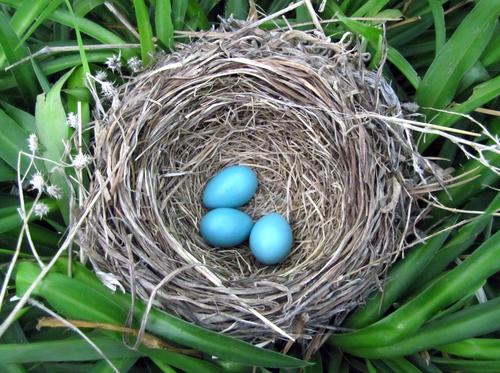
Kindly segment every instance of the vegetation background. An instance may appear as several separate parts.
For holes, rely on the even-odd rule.
[[[136,330],[121,330],[131,304],[128,296],[108,291],[88,269],[78,263],[78,250],[66,238],[75,233],[67,230],[72,190],[77,203],[91,172],[86,167],[91,159],[87,146],[93,135],[88,129],[93,103],[85,78],[89,74],[95,77],[90,85],[104,96],[113,97],[114,87],[149,62],[154,54],[175,48],[175,42],[190,42],[188,31],[205,30],[219,23],[219,16],[244,19],[256,9],[261,16],[287,7],[292,0],[0,0],[0,283],[0,372],[269,372],[294,372],[303,369],[307,372],[500,372],[500,277],[500,255],[498,174],[485,165],[500,165],[499,148],[482,134],[479,123],[497,137],[500,131],[499,105],[500,81],[500,0],[344,0],[310,1],[323,21],[324,31],[335,40],[348,30],[360,38],[363,48],[372,55],[369,68],[376,68],[387,58],[383,73],[389,79],[403,102],[417,103],[419,112],[436,125],[479,134],[471,139],[477,145],[494,144],[481,160],[468,159],[455,143],[430,135],[417,139],[421,151],[468,180],[437,194],[436,200],[449,208],[437,210],[419,226],[422,233],[433,237],[411,249],[392,269],[383,295],[379,294],[353,313],[342,326],[356,331],[331,337],[307,366],[299,349],[286,356],[192,326],[160,311],[152,310],[146,328],[147,335],[134,351],[124,346],[124,340],[134,346]],[[261,25],[269,29],[288,24],[298,28],[313,28],[305,3],[282,17]],[[146,305],[138,304],[135,312],[136,328]],[[80,331],[69,330],[63,318],[74,320]]]

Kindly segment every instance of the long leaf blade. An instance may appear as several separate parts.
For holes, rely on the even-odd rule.
[[[500,13],[500,3],[496,0],[480,0],[455,31],[431,65],[416,93],[416,101],[423,107],[443,108],[450,103],[454,96],[463,75],[479,58],[486,47],[494,31],[497,19]]]

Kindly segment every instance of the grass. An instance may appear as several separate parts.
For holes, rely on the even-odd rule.
[[[343,326],[352,332],[333,335],[307,366],[296,349],[288,357],[276,351],[260,349],[192,325],[160,311],[153,310],[144,331],[175,347],[159,349],[143,344],[135,351],[125,348],[120,333],[102,329],[98,323],[120,325],[126,317],[130,304],[129,296],[111,292],[78,260],[68,261],[68,247],[61,246],[69,219],[70,202],[82,196],[78,184],[87,182],[89,176],[84,168],[91,134],[86,130],[93,108],[84,75],[115,67],[115,74],[106,70],[111,80],[121,81],[115,56],[120,56],[121,69],[129,71],[137,59],[146,67],[156,51],[174,49],[175,31],[205,29],[217,24],[219,15],[245,18],[255,5],[264,14],[286,8],[291,1],[273,0],[240,1],[202,0],[116,0],[108,3],[102,0],[0,0],[0,234],[0,279],[3,284],[0,299],[0,372],[84,371],[89,372],[178,372],[251,372],[254,365],[257,372],[411,372],[491,372],[500,371],[500,285],[499,276],[500,237],[498,232],[499,176],[478,160],[466,158],[454,142],[430,134],[417,139],[421,151],[430,156],[447,158],[441,163],[459,175],[467,173],[471,181],[436,195],[450,210],[437,211],[418,228],[430,235],[448,227],[453,227],[414,247],[391,268],[386,289],[353,312]],[[461,1],[457,0],[327,0],[320,18],[333,20],[322,27],[334,39],[347,30],[362,38],[364,47],[373,57],[369,65],[375,69],[383,56],[381,49],[386,41],[388,62],[383,71],[403,101],[416,102],[425,116],[435,124],[478,133],[478,123],[498,137],[500,130],[499,109],[500,77],[500,2],[494,0]],[[23,305],[9,300],[15,295],[22,297],[31,286],[33,296],[62,317],[94,323],[94,328],[81,330],[99,349],[64,329],[36,329],[37,320],[46,315],[32,300]],[[310,16],[304,4],[286,15],[289,24],[310,22]],[[36,169],[44,175],[45,193],[40,193],[29,186]],[[486,151],[482,156],[492,164],[500,166],[499,152]],[[37,159],[27,139],[33,132],[38,136]],[[79,113],[80,121],[68,126],[67,113]],[[49,271],[41,268],[34,257],[46,264],[52,259],[55,267]],[[493,141],[481,135],[473,140],[479,145]],[[135,309],[138,320],[147,305],[139,303]],[[36,289],[32,284],[42,271],[44,277]],[[24,203],[20,206],[16,191],[23,191]],[[462,210],[485,211],[480,216]],[[311,1],[317,10],[322,1]],[[16,63],[41,50],[35,57]],[[18,169],[25,177],[18,180]],[[48,195],[46,187],[55,186]],[[19,260],[11,266],[13,256]]]

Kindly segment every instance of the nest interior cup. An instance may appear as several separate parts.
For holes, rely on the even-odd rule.
[[[399,101],[387,82],[378,73],[365,70],[362,55],[347,34],[337,43],[311,33],[294,30],[271,32],[245,27],[239,29],[208,32],[196,41],[160,58],[153,67],[132,78],[120,88],[117,99],[95,118],[95,173],[87,201],[97,200],[88,217],[81,240],[96,270],[114,274],[126,288],[147,301],[155,290],[153,304],[199,325],[252,342],[274,341],[292,336],[308,343],[335,328],[352,308],[361,303],[382,281],[387,267],[400,253],[411,220],[413,199],[408,187],[417,183],[411,137],[405,129],[381,118],[402,116]],[[209,247],[199,235],[199,222],[206,211],[200,199],[207,181],[224,167],[237,164],[251,166],[258,174],[259,188],[255,197],[242,209],[256,220],[267,213],[278,212],[288,219],[293,229],[294,245],[288,258],[279,265],[265,266],[256,262],[246,244],[227,249]]]

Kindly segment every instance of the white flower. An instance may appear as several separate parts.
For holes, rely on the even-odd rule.
[[[135,57],[132,57],[127,60],[127,64],[130,69],[133,73],[136,73],[141,70],[142,66],[142,64],[138,57],[134,56]]]
[[[27,140],[29,149],[32,153],[36,153],[39,147],[38,138],[36,134],[32,133],[33,134],[30,134]]]
[[[75,169],[79,170],[84,168],[88,166],[88,165],[91,161],[92,158],[87,154],[84,154],[80,152],[72,159],[72,165]]]
[[[45,182],[43,175],[38,171],[31,177],[30,182],[32,189],[39,191],[37,192],[42,192],[43,188],[44,188]]]
[[[41,218],[49,213],[49,208],[45,203],[39,202],[33,206],[33,214],[38,217]]]
[[[79,123],[77,115],[73,112],[69,112],[67,115],[66,122],[69,127],[77,129],[78,127],[78,123]]]
[[[117,95],[117,91],[116,87],[114,87],[113,83],[108,81],[103,81],[101,84],[101,91],[102,95],[106,98],[111,99]]]
[[[61,199],[62,195],[61,194],[61,189],[56,185],[49,185],[46,189],[47,194],[52,198],[53,198],[57,200]]]
[[[106,66],[113,72],[122,70],[121,69],[121,66],[120,55],[116,56],[118,55],[113,54],[112,56],[107,58],[105,62]]]
[[[100,70],[96,72],[95,76],[94,76],[96,80],[102,83],[102,82],[107,80],[107,73],[105,71],[101,70]]]

